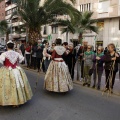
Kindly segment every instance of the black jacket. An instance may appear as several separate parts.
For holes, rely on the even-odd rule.
[[[43,52],[44,46],[42,44],[42,47],[41,45],[39,49],[39,46],[37,46],[36,55],[37,58],[43,58]]]
[[[112,66],[113,66],[114,62],[114,61],[111,59],[115,57],[115,53],[112,57],[110,54],[111,53],[107,53],[101,58],[104,63],[105,61],[105,70],[111,70]],[[118,58],[117,56],[114,67],[114,72],[118,72],[118,63],[120,63],[120,55]]]

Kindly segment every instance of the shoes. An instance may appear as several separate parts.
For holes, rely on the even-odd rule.
[[[113,89],[111,87],[110,92],[112,95],[113,93]]]
[[[109,89],[110,88],[105,88],[104,92],[107,92]]]

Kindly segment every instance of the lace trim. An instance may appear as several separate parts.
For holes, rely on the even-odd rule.
[[[63,55],[66,50],[63,46],[56,46],[54,49],[58,55]]]
[[[6,58],[13,64],[15,64],[19,57],[19,56],[16,52],[12,51],[7,51],[5,55]]]

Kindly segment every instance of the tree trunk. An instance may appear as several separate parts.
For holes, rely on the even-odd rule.
[[[68,42],[68,30],[66,33],[66,42]]]
[[[78,42],[81,44],[82,44],[83,36],[83,34],[81,33],[79,33],[78,41],[79,40]]]
[[[40,29],[34,29],[36,30],[32,29],[29,29],[28,32],[28,41],[32,43],[36,42],[42,38],[42,36],[40,32]]]
[[[9,35],[10,34],[6,33],[6,44],[9,40]]]

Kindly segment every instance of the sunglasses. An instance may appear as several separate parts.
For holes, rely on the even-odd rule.
[[[99,48],[98,51],[101,51]]]
[[[90,49],[92,48],[88,48],[86,49]]]

